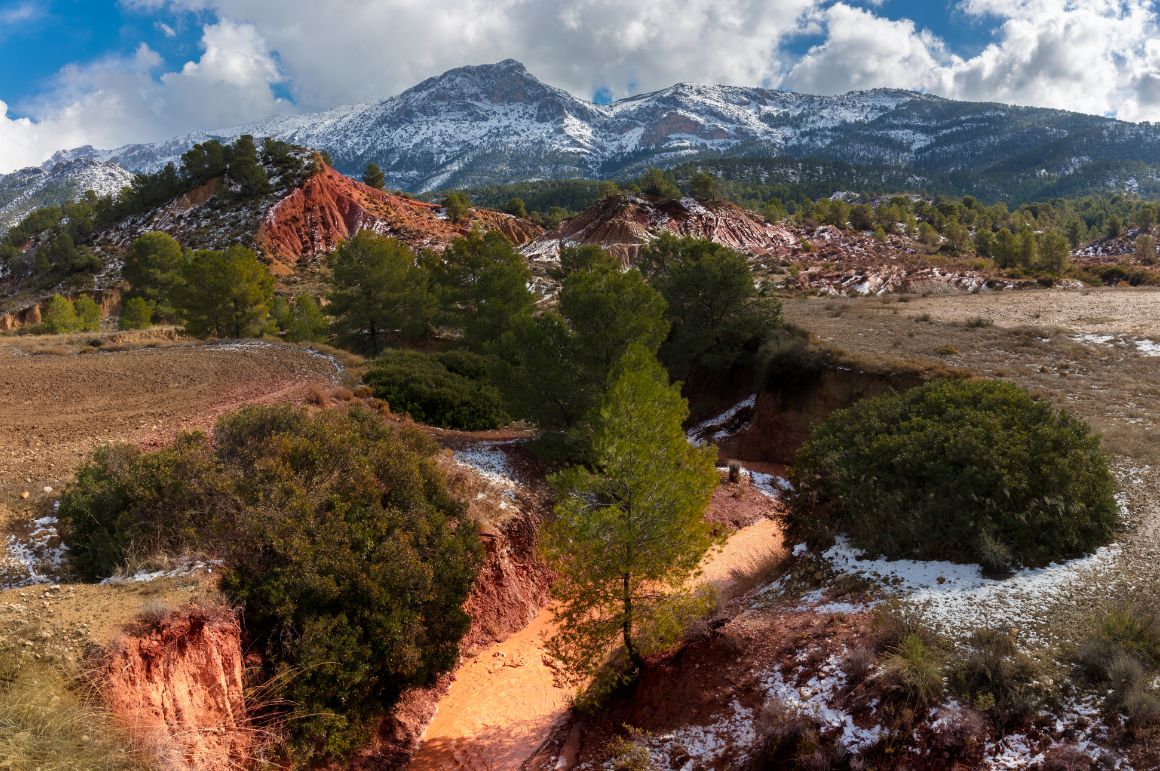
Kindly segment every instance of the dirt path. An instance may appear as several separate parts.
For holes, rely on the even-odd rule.
[[[447,694],[440,700],[437,714],[425,732],[422,745],[408,768],[421,771],[516,769],[537,751],[553,729],[566,716],[571,689],[560,685],[553,670],[545,663],[544,640],[554,632],[554,617],[547,607],[526,627],[502,642],[486,648],[460,666]],[[785,555],[777,525],[767,519],[762,519],[735,532],[722,548],[707,557],[699,580],[713,584],[724,602],[732,596],[734,588],[747,587],[753,573],[768,570],[771,562]]]

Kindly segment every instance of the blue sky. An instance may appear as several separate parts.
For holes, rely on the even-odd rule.
[[[1136,120],[1160,120],[1160,32],[1156,0],[648,0],[259,0],[0,0],[0,172],[42,160],[55,150],[82,144],[112,146],[239,124],[280,113],[312,111],[394,95],[425,78],[457,66],[518,58],[537,77],[582,97],[604,101],[685,81],[766,86],[822,94],[877,87],[909,88],[953,98],[1055,107]]]

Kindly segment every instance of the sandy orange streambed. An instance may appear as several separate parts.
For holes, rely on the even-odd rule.
[[[502,642],[486,648],[460,666],[446,695],[440,700],[437,711],[409,768],[426,771],[515,769],[538,750],[556,722],[564,718],[571,689],[558,686],[553,672],[544,661],[544,641],[555,629],[552,611],[545,607],[529,625]],[[772,521],[763,519],[734,533],[726,544],[706,559],[700,581],[712,583],[725,599],[734,587],[742,587],[755,570],[764,572],[784,551],[779,529]]]

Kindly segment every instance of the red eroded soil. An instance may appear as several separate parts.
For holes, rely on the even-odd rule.
[[[113,643],[103,665],[102,697],[107,705],[142,743],[156,750],[160,767],[218,771],[243,767],[250,757],[254,739],[246,720],[240,624],[233,614],[225,610],[193,610],[166,618],[153,627],[132,631]]]
[[[280,201],[268,212],[256,236],[259,248],[273,259],[271,270],[280,275],[291,273],[304,262],[329,252],[354,233],[366,229],[394,236],[416,249],[441,249],[476,226],[498,231],[518,246],[535,237],[543,231],[533,224],[499,212],[476,210],[468,221],[455,223],[440,215],[441,209],[438,205],[417,200],[373,188],[326,167]]]
[[[429,771],[449,769],[514,769],[538,754],[566,722],[572,689],[564,685],[545,654],[544,640],[556,630],[551,607],[542,609],[532,622],[512,635],[469,655],[455,672],[445,695],[438,701],[437,710],[409,767]],[[762,574],[785,554],[778,528],[770,519],[778,505],[746,481],[736,484],[722,484],[715,493],[707,517],[714,522],[741,527],[722,548],[708,555],[695,582],[710,583],[718,592],[722,605],[730,601],[736,591],[747,588],[754,572]]]

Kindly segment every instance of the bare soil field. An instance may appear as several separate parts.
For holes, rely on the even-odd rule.
[[[85,353],[32,354],[14,337],[11,342],[0,339],[0,505],[25,511],[45,496],[44,487],[61,488],[81,461],[99,444],[117,442],[158,445],[183,430],[208,429],[219,414],[243,405],[300,399],[308,386],[333,382],[339,372],[333,361],[296,347],[258,342],[178,345],[132,348],[110,352],[87,348]]]
[[[1160,289],[1143,287],[1134,289],[1098,288],[1078,290],[1032,290],[952,295],[937,295],[910,299],[897,305],[902,314],[912,317],[927,314],[937,321],[963,322],[980,317],[1000,326],[1013,327],[1027,325],[1064,328],[1088,334],[1119,334],[1150,338],[1160,338]],[[896,301],[905,295],[890,298]]]

